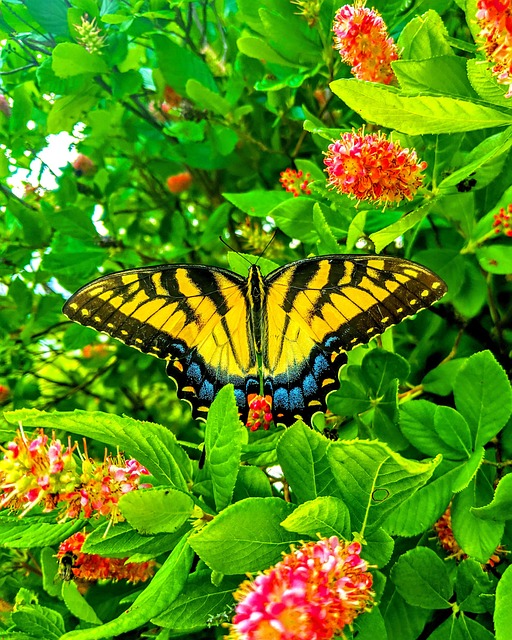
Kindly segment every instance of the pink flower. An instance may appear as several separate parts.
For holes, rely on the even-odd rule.
[[[508,237],[512,237],[512,229],[510,220],[512,212],[512,204],[509,204],[507,208],[502,207],[497,214],[494,215],[493,229],[496,234],[501,233]]]
[[[361,131],[343,133],[340,139],[329,145],[324,161],[329,178],[328,183],[339,192],[360,200],[367,200],[377,203],[397,203],[404,199],[411,200],[422,183],[423,179],[421,172],[427,166],[426,162],[418,162],[415,150],[402,149],[398,142],[388,141],[384,133],[366,134]]]
[[[370,608],[373,595],[371,591],[372,577],[367,571],[367,563],[360,558],[361,545],[356,542],[349,544],[334,537],[316,542],[310,542],[284,556],[282,561],[253,580],[245,581],[234,595],[238,602],[230,630],[229,640],[327,640],[342,633],[343,628],[351,623],[361,613]]]
[[[374,9],[366,9],[364,1],[356,0],[353,6],[345,5],[339,9],[335,16],[333,26],[334,36],[334,47],[339,50],[342,60],[351,66],[352,75],[361,80],[389,84],[394,80],[395,76],[391,67],[391,62],[398,59],[397,47],[392,38],[388,36],[387,28],[380,14]]]
[[[479,0],[477,5],[478,9],[476,16],[480,31],[479,37],[483,42],[483,47],[486,57],[493,66],[492,71],[499,83],[508,85],[508,90],[504,97],[508,98],[512,97],[512,5],[511,0]]]

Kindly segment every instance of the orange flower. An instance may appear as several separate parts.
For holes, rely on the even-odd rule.
[[[391,67],[391,62],[398,59],[397,47],[392,38],[388,36],[386,26],[380,14],[374,9],[366,9],[364,1],[356,0],[353,6],[346,5],[340,8],[336,14],[333,25],[335,48],[339,50],[342,60],[352,67],[351,72],[357,79],[380,83],[389,84],[396,78]]]
[[[64,562],[63,558],[67,557],[67,562],[72,562],[70,569],[74,578],[89,581],[96,581],[101,579],[124,580],[134,583],[147,581],[154,573],[156,562],[152,560],[140,563],[126,563],[127,558],[107,558],[94,554],[82,553],[81,549],[88,535],[80,532],[75,534],[60,544],[57,556],[58,560]]]
[[[252,580],[244,581],[234,596],[238,602],[230,631],[229,640],[321,640],[328,640],[341,634],[344,627],[351,624],[360,613],[370,608],[373,596],[371,589],[373,577],[367,571],[367,563],[360,557],[361,545],[357,542],[347,543],[334,537],[316,542],[310,542],[284,556],[282,561]]]
[[[84,177],[93,175],[96,170],[96,166],[94,162],[87,156],[83,154],[79,154],[72,164],[75,171],[75,174],[79,177],[84,176]]]
[[[298,197],[302,191],[306,195],[312,194],[308,186],[311,175],[309,172],[304,175],[301,170],[297,171],[289,168],[280,173],[280,177],[279,181],[286,191],[293,193],[294,197]]]
[[[423,180],[421,173],[427,166],[426,162],[418,162],[415,150],[402,149],[399,143],[387,140],[385,134],[365,134],[361,131],[343,133],[340,139],[329,145],[324,161],[329,178],[327,182],[339,192],[360,200],[368,200],[378,204],[398,203],[404,199],[412,200]]]
[[[477,5],[478,9],[476,16],[480,31],[479,38],[483,40],[483,47],[486,57],[493,64],[492,71],[499,83],[508,85],[508,90],[504,97],[508,98],[512,97],[512,5],[511,0],[479,0]]]
[[[192,175],[187,171],[168,177],[166,182],[168,188],[170,192],[174,194],[178,194],[189,189],[192,183],[193,179]]]

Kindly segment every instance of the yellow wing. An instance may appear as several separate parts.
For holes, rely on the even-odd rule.
[[[327,394],[339,387],[338,371],[347,359],[346,352],[358,345],[363,344],[405,318],[429,306],[444,295],[447,285],[427,268],[400,258],[351,255],[331,255],[294,262],[270,273],[264,280],[267,290],[266,303],[263,311],[262,368],[264,394],[273,397],[272,409],[275,421],[290,425],[299,417],[308,422],[314,413],[325,410]]]
[[[249,329],[248,305],[246,295],[247,281],[226,269],[184,265],[165,265],[128,270],[102,277],[83,287],[66,302],[63,311],[70,319],[108,334],[137,349],[168,361],[167,373],[177,384],[179,397],[190,401],[195,417],[204,417],[219,388],[231,382],[234,386],[238,405],[246,413],[248,394],[259,393],[260,388],[254,342]]]

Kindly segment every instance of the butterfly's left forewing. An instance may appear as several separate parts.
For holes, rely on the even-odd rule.
[[[346,352],[358,345],[367,343],[371,338],[382,333],[389,327],[437,301],[446,291],[446,285],[428,269],[403,259],[373,256],[325,256],[296,262],[272,272],[265,280],[267,293],[263,317],[264,334],[268,337],[263,341],[262,360],[264,393],[273,397],[273,410],[276,421],[291,424],[298,416],[307,421],[318,411],[326,411],[326,396],[339,386],[338,371],[347,359]]]
[[[63,310],[70,319],[104,332],[140,350],[168,361],[167,372],[177,383],[179,397],[190,401],[195,417],[205,417],[209,407],[219,389],[227,383],[234,384],[238,404],[241,410],[246,410],[248,394],[260,391],[254,343],[248,331],[248,311],[245,291],[246,281],[230,271],[199,266],[177,265],[165,265],[129,270],[102,277],[82,288],[67,301]]]

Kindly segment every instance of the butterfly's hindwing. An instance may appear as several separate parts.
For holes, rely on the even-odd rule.
[[[167,265],[130,270],[102,277],[79,290],[65,304],[64,313],[73,320],[107,333],[144,352],[168,360],[167,373],[177,383],[179,395],[191,403],[195,414],[204,417],[218,390],[226,384],[233,383],[240,408],[246,409],[248,392],[259,393],[259,383],[254,346],[250,339],[247,326],[248,311],[245,293],[246,281],[235,274],[223,269],[215,269],[199,266]]]

